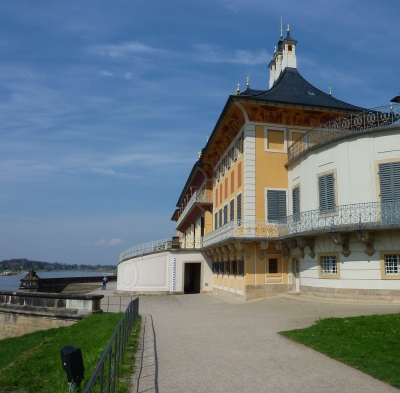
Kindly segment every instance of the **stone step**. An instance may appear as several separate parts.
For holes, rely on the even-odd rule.
[[[288,295],[299,296],[301,295],[301,291],[288,291],[287,293]]]

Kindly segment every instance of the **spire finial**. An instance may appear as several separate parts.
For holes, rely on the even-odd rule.
[[[282,39],[282,16],[280,19],[281,24],[280,22],[280,36]]]
[[[276,46],[274,46],[274,55],[276,52]]]
[[[290,28],[288,23],[287,28],[287,33],[291,32],[290,31]]]
[[[250,86],[250,78],[248,75],[246,78],[246,85],[248,89]]]
[[[330,85],[329,90],[329,95],[332,96],[332,89]]]

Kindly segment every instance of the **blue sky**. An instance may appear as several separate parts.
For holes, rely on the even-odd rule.
[[[242,90],[248,74],[253,89],[268,89],[269,76],[268,65],[279,37],[278,27],[282,16],[284,29],[289,22],[292,37],[298,40],[296,51],[299,71],[311,84],[326,92],[331,85],[334,97],[365,108],[386,105],[400,90],[400,31],[399,27],[400,2],[396,0],[381,2],[366,0],[280,0],[206,0],[164,1],[160,0],[102,1],[17,1],[0,2],[0,259],[21,258],[70,263],[110,264],[118,262],[119,252],[136,244],[174,236],[174,224],[170,219],[183,186],[200,150],[205,144],[228,97],[240,82]]]

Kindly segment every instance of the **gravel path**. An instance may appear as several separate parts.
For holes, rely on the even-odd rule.
[[[215,295],[173,295],[169,296],[141,296],[139,305],[140,313],[143,317],[143,328],[141,334],[141,350],[138,354],[138,368],[133,378],[134,386],[130,392],[163,393],[239,393],[248,392],[311,393],[315,392],[374,393],[399,392],[399,390],[315,351],[281,336],[276,332],[311,326],[318,318],[339,317],[400,312],[400,305],[340,303],[318,302],[296,297],[282,297],[246,302],[229,299]],[[102,303],[113,302],[117,305],[111,307],[118,311],[119,304],[128,304],[131,297],[116,297],[112,283],[106,291],[98,291],[106,296]]]

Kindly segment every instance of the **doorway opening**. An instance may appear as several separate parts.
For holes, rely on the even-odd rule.
[[[200,293],[201,271],[201,263],[185,263],[184,282],[184,292],[185,294],[189,294]]]

